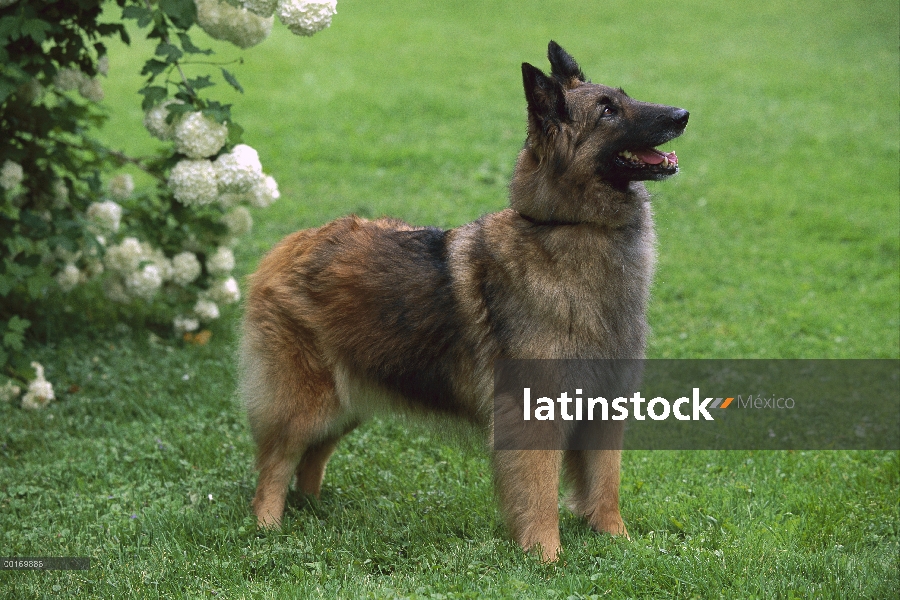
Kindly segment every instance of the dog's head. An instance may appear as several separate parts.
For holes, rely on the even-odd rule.
[[[641,102],[630,97],[622,90],[588,82],[575,59],[552,40],[547,51],[552,68],[550,77],[529,63],[522,63],[523,81],[528,107],[528,144],[540,162],[550,161],[557,170],[582,167],[592,168],[599,177],[612,182],[621,182],[664,179],[678,172],[678,160],[674,152],[665,152],[655,148],[683,134],[690,113],[681,108]]]

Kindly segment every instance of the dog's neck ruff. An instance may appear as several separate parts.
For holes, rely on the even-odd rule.
[[[552,220],[543,220],[532,217],[524,213],[517,211],[516,212],[519,216],[533,225],[538,226],[569,226],[580,225],[588,223],[583,221],[571,221],[551,219]]]

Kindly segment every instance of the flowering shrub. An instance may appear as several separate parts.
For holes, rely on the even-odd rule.
[[[133,20],[158,45],[143,67],[143,126],[150,135],[171,143],[159,156],[135,158],[105,147],[90,132],[104,122],[102,80],[109,73],[105,38],[116,36],[128,44],[129,34],[121,22],[101,23],[104,0],[0,0],[0,172],[0,401],[22,396],[22,407],[38,409],[54,399],[52,384],[45,378],[43,366],[28,361],[23,352],[29,325],[61,295],[75,293],[129,307],[141,306],[157,322],[166,323],[181,336],[220,316],[220,307],[240,300],[240,290],[234,276],[234,244],[251,230],[253,222],[248,207],[264,208],[280,197],[276,181],[264,172],[257,151],[241,142],[242,128],[232,119],[231,106],[206,97],[215,74],[188,78],[181,67],[193,58],[213,53],[194,44],[189,34],[195,24],[211,36],[247,49],[268,37],[276,14],[291,31],[307,36],[329,25],[337,4],[327,0],[115,0],[123,19]],[[126,164],[136,166],[158,181],[154,189],[137,189],[132,176],[117,171]],[[240,93],[244,91],[232,73],[220,67],[217,74]]]

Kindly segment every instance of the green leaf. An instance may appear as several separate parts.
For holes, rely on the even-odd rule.
[[[196,20],[197,16],[196,6],[193,0],[159,0],[159,8],[167,15],[178,28],[186,30],[190,28]]]
[[[6,326],[8,330],[16,333],[23,334],[26,329],[31,325],[31,322],[16,315],[11,317]]]
[[[11,276],[5,275],[0,275],[0,297],[6,297],[13,288],[15,283],[15,278]]]
[[[0,105],[18,88],[18,85],[5,76],[0,75]]]
[[[149,85],[139,90],[139,94],[143,95],[142,108],[145,112],[168,97],[167,88],[160,86],[149,86]]]
[[[129,40],[125,26],[120,23],[100,23],[97,27],[97,31],[101,36],[108,37],[118,34],[124,43],[128,44],[130,40]]]
[[[122,13],[122,19],[139,19],[148,15],[151,13],[150,9],[142,6],[130,5],[124,7]]]
[[[15,40],[21,37],[20,28],[20,18],[16,16],[5,16],[0,19],[0,41],[9,40]]]
[[[158,56],[165,56],[167,63],[173,63],[179,60],[183,56],[183,52],[176,46],[166,43],[162,43],[157,46],[155,53]]]
[[[240,93],[244,93],[244,90],[233,74],[226,70],[227,69],[222,68],[221,70],[224,78],[230,85]]]
[[[210,87],[215,85],[211,80],[211,76],[206,75],[204,76],[199,76],[195,78],[187,80],[187,84],[195,91],[203,88]]]
[[[141,75],[150,75],[150,81],[152,81],[169,67],[169,63],[155,59],[150,59],[145,64],[141,72]]]
[[[16,221],[19,220],[20,214],[20,209],[12,204],[4,202],[5,203],[0,203],[0,215],[12,221]]]
[[[231,104],[224,105],[216,101],[210,101],[202,112],[219,123],[225,123],[231,120],[231,112],[230,114]]]
[[[200,54],[209,55],[214,53],[211,49],[201,49],[195,45],[193,43],[188,34],[183,32],[178,32],[178,36],[181,42],[184,52],[191,54]]]
[[[179,98],[184,104],[177,104],[173,103],[166,106],[166,110],[168,110],[170,115],[182,115],[186,113],[193,112],[197,109],[190,102],[190,98]]]
[[[49,275],[40,270],[36,272],[26,279],[25,283],[28,294],[31,298],[36,298],[40,297],[44,289],[48,288],[53,281]]]
[[[166,122],[171,124],[178,115],[182,115],[194,111],[195,107],[189,103],[172,103],[166,106],[166,108],[169,114],[166,119]]]
[[[228,133],[228,140],[229,144],[236,145],[242,143],[242,135],[244,130],[241,126],[236,123],[232,121],[227,121]]]
[[[137,20],[137,25],[142,28],[147,26],[153,19],[153,14],[151,10],[147,8],[139,6],[130,5],[123,8],[122,19],[133,19]]]
[[[50,31],[53,27],[47,22],[40,19],[26,19],[22,21],[21,32],[23,36],[28,35],[37,43],[43,43],[46,39],[46,32]]]

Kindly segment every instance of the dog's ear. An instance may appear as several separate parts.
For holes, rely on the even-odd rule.
[[[548,47],[548,58],[552,68],[551,73],[555,78],[559,79],[564,86],[570,89],[578,86],[586,81],[585,75],[573,57],[554,41],[550,40]]]
[[[565,98],[565,91],[557,80],[544,74],[541,70],[527,63],[522,63],[523,84],[528,107],[529,121],[546,133],[558,127],[560,123],[568,121],[570,117]]]

